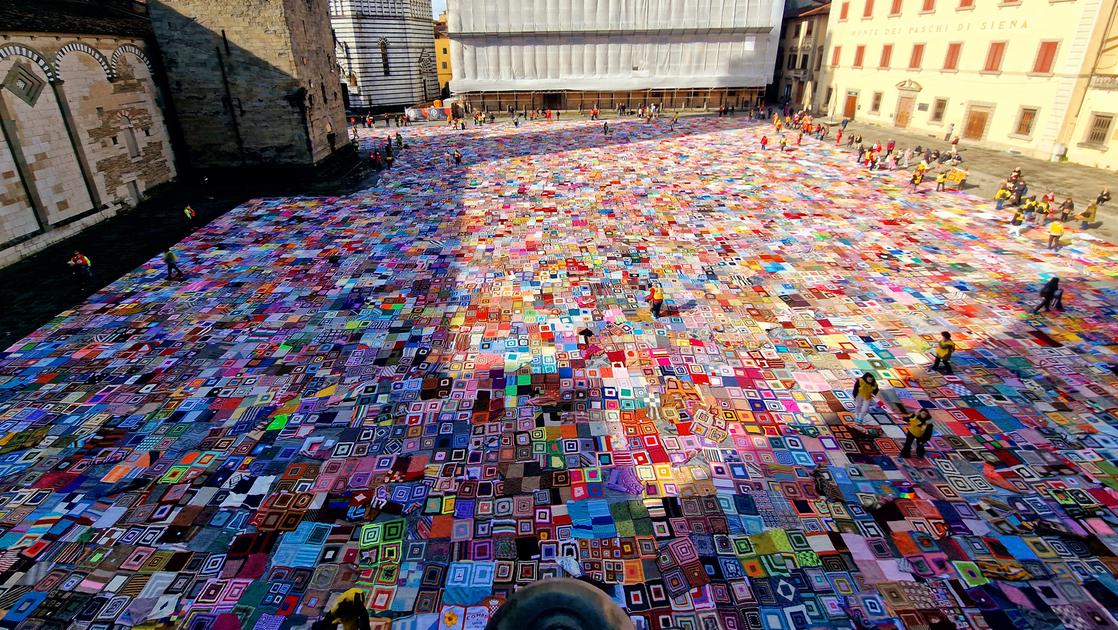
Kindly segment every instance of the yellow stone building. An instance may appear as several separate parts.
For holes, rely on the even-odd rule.
[[[439,88],[445,91],[452,78],[452,70],[450,50],[450,40],[447,33],[447,15],[445,10],[434,23],[435,41],[435,55]]]
[[[963,144],[971,142],[1045,159],[1068,159],[1088,164],[1113,167],[1118,158],[1108,149],[1118,129],[1118,56],[1102,44],[1114,34],[1115,0],[839,0],[832,4],[827,28],[828,50],[814,108],[836,119],[850,118],[888,127],[904,128],[945,139],[958,136]]]

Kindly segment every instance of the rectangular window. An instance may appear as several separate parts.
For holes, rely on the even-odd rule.
[[[832,51],[831,64],[829,64],[833,67],[837,67],[839,64],[841,52],[841,46],[835,46]]]
[[[947,100],[942,98],[938,98],[934,100],[931,116],[930,118],[931,122],[942,122],[947,104]]]
[[[922,59],[925,44],[920,43],[918,44],[914,44],[911,53],[910,58],[909,69],[917,70],[921,68]]]
[[[890,15],[895,16],[900,15],[902,11],[903,0],[892,0],[892,3]]]
[[[879,67],[882,69],[887,69],[890,67],[891,57],[893,47],[892,44],[885,44],[882,49]]]
[[[958,70],[958,63],[961,51],[962,43],[949,43],[944,63],[944,70]]]
[[[873,8],[873,0],[865,0],[864,10],[863,15],[864,18],[872,18]]]
[[[974,4],[974,0],[960,0],[958,9],[962,9],[973,8]]]
[[[828,105],[830,104],[833,93],[833,88],[829,87],[828,86],[827,91],[825,96],[825,100],[824,105]]]
[[[806,70],[808,66],[810,59],[810,54],[803,54],[800,58],[799,70]]]
[[[800,37],[802,22],[796,22],[793,33],[793,39],[797,39]]]
[[[795,68],[796,58],[796,54],[789,54],[786,67],[789,71]]]
[[[443,47],[442,50],[442,54],[448,54],[448,49],[447,47]]]
[[[824,48],[821,46],[819,46],[816,51],[815,58],[815,71],[820,71],[823,63],[824,53]]]
[[[1000,72],[1006,46],[1006,42],[991,42],[987,55],[983,70],[985,72]]]
[[[848,20],[849,5],[849,1],[841,3],[840,13],[839,20]]]
[[[883,92],[874,92],[873,95],[871,105],[871,113],[875,114],[879,113],[883,96]]]
[[[1038,110],[1035,108],[1022,108],[1020,112],[1015,131],[1016,135],[1028,136],[1032,133]]]
[[[935,8],[935,0],[923,0],[922,8],[922,12],[934,12]]]
[[[1093,114],[1085,141],[1086,144],[1103,146],[1107,144],[1111,126],[1113,122],[1113,116],[1109,114]]]
[[[805,37],[806,36],[810,37],[813,33],[813,29],[814,19],[809,19],[806,23]]]
[[[865,45],[860,45],[856,47],[855,56],[854,60],[853,67],[857,68],[861,68],[863,65],[863,61],[865,49]]]
[[[446,62],[442,62],[442,69],[448,69],[448,63]]]
[[[1042,41],[1039,46],[1034,66],[1033,72],[1039,74],[1051,74],[1054,63],[1059,42],[1057,41]]]

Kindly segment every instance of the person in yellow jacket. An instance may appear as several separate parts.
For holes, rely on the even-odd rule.
[[[933,428],[930,414],[928,410],[922,409],[905,417],[908,422],[905,432],[906,438],[900,454],[906,458],[911,457],[911,448],[914,441],[916,444],[917,456],[921,458],[925,457],[925,446],[932,436]]]
[[[1011,197],[1011,193],[1004,182],[995,194],[994,198],[996,205],[996,209],[999,210],[1003,209],[1006,201]]]
[[[935,349],[935,359],[931,369],[938,370],[942,367],[947,374],[952,374],[953,370],[950,364],[950,360],[954,353],[956,348],[949,332],[943,331],[941,334],[941,339],[938,343]]]
[[[1092,201],[1087,206],[1085,211],[1079,215],[1081,222],[1081,229],[1085,230],[1089,228],[1091,223],[1092,223],[1096,220],[1098,207],[1098,202]]]
[[[868,412],[872,402],[879,392],[879,389],[873,374],[867,372],[855,381],[853,389],[853,395],[856,404],[855,411],[855,420],[860,423]]]
[[[334,630],[340,622],[344,630],[370,630],[370,622],[365,603],[365,592],[358,588],[352,588],[342,593],[323,618],[313,624],[313,630]]]
[[[1052,222],[1049,226],[1049,238],[1047,248],[1057,251],[1059,250],[1061,237],[1064,233],[1064,226],[1062,222],[1057,220]]]

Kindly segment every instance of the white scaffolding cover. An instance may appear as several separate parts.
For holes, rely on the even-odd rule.
[[[604,91],[669,88],[762,87],[771,79],[784,0],[448,0],[448,17],[453,73],[452,88],[455,92],[511,90],[587,90]]]

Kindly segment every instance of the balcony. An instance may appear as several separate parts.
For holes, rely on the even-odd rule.
[[[1118,90],[1118,75],[1105,75],[1093,74],[1090,79],[1090,87],[1095,89],[1106,90]]]

